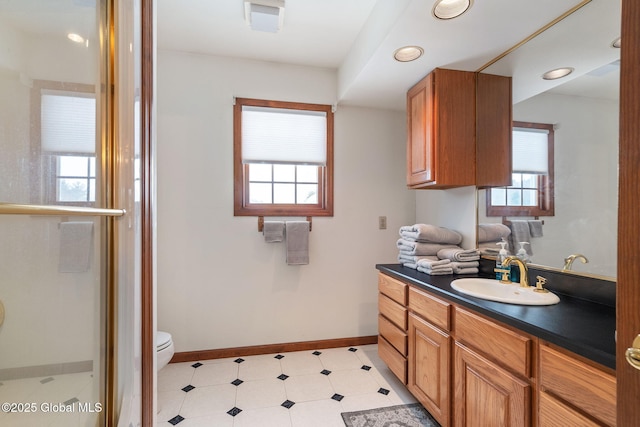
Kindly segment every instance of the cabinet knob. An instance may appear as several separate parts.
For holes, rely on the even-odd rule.
[[[640,370],[640,334],[634,340],[631,348],[628,348],[625,353],[626,360],[631,366],[639,370]]]

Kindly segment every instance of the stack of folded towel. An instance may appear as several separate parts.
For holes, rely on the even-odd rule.
[[[509,241],[509,237],[511,233],[511,229],[507,226],[501,223],[478,224],[478,248],[482,254],[493,255],[497,255],[500,249],[498,243],[502,241],[503,237],[507,241]],[[508,246],[507,250],[511,253],[513,253]]]
[[[417,270],[431,275],[446,275],[453,274],[452,262],[447,259],[441,260],[436,256],[432,256],[428,257],[424,257],[417,262]]]
[[[474,274],[478,273],[480,254],[477,249],[470,249],[466,250],[459,247],[447,248],[442,249],[438,252],[437,257],[442,260],[450,260],[453,271],[456,274]]]
[[[396,242],[399,250],[398,261],[407,267],[416,269],[431,275],[461,274],[478,273],[478,268],[479,253],[476,249],[466,250],[458,246],[462,241],[462,236],[456,231],[442,227],[426,224],[417,224],[410,226],[404,226],[400,228],[400,239]]]

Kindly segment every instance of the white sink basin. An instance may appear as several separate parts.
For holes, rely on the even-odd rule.
[[[558,296],[550,292],[544,293],[534,292],[535,287],[523,288],[517,284],[502,284],[498,280],[478,278],[464,278],[452,281],[451,286],[460,293],[483,299],[505,303],[523,305],[551,305],[556,304],[560,301]]]

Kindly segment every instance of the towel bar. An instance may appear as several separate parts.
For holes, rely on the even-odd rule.
[[[511,221],[507,219],[507,218],[503,216],[502,219],[502,224],[509,226],[511,225]],[[535,216],[534,219],[537,220],[540,218],[537,216]],[[543,219],[542,221],[542,225],[546,224],[545,223]]]
[[[262,232],[264,227],[264,216],[258,216],[258,232]],[[312,229],[312,217],[308,216],[307,215],[306,219],[309,223],[309,230],[311,233]]]

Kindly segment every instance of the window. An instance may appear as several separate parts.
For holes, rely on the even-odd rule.
[[[94,204],[96,199],[96,101],[93,86],[46,81],[35,81],[34,86],[34,94],[37,101],[38,111],[34,111],[40,130],[37,144],[41,157],[43,168],[42,184],[46,203],[90,206]]]
[[[56,202],[61,203],[68,203],[87,204],[95,202],[95,191],[96,173],[95,156],[84,156],[56,155],[51,157],[55,163],[55,188]]]
[[[311,216],[333,216],[333,114],[330,105],[309,104],[237,98],[234,111],[234,215]]]
[[[513,122],[512,153],[512,186],[491,188],[487,195],[487,216],[554,216],[553,171],[554,133],[553,125],[522,122]]]

